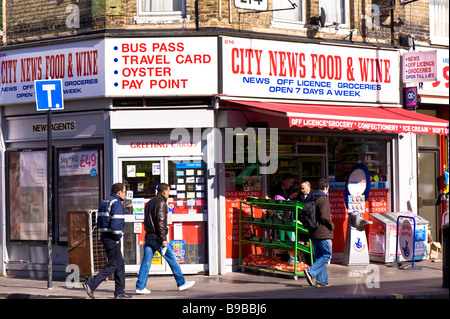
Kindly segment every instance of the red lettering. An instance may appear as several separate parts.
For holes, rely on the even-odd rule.
[[[146,52],[147,48],[146,47],[146,43],[123,43],[122,46],[122,52]]]

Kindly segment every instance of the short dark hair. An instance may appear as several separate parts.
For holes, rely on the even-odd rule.
[[[316,184],[318,190],[323,190],[328,187],[329,187],[329,183],[328,179],[322,178],[318,180]]]
[[[290,174],[284,174],[282,177],[281,181],[284,181],[290,179],[294,179],[294,175]]]
[[[161,193],[171,188],[170,187],[169,185],[165,183],[162,183],[158,185],[157,189],[158,193]]]
[[[111,193],[114,194],[118,194],[118,192],[123,190],[125,186],[123,183],[117,183],[113,184],[113,185],[111,189]]]

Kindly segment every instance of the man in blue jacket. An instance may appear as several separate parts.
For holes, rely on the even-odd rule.
[[[126,188],[124,184],[120,183],[116,183],[112,187],[110,196],[103,200],[99,206],[97,220],[97,226],[101,234],[101,240],[105,248],[108,261],[106,265],[101,269],[97,275],[92,277],[83,285],[89,297],[94,299],[94,291],[109,275],[114,274],[115,286],[114,298],[131,298],[130,294],[125,293],[125,269],[123,257],[120,248],[120,242],[125,230],[125,223],[124,219],[125,209],[122,202],[126,194]]]

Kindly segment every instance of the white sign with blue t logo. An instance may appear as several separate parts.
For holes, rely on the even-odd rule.
[[[56,80],[36,80],[35,85],[36,103],[37,111],[58,110],[64,109],[63,98],[62,79]]]

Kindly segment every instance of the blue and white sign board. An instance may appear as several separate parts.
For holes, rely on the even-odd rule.
[[[64,109],[63,96],[62,80],[58,79],[59,80],[35,80],[35,89],[36,103],[37,111],[60,110]]]

